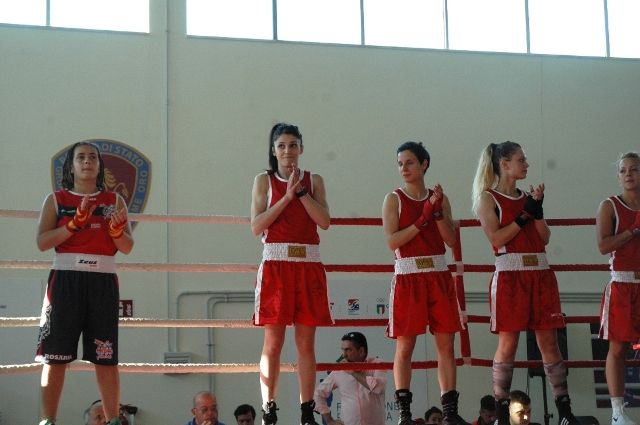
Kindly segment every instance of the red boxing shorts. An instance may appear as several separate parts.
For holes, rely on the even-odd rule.
[[[255,289],[255,306],[253,318],[254,325],[262,326],[270,324],[290,325],[294,323],[310,326],[326,326],[334,324],[330,311],[326,275],[323,264],[318,261],[307,261],[318,259],[317,246],[289,245],[292,249],[282,244],[267,244],[263,256],[263,260],[259,268]],[[275,251],[274,246],[278,249],[283,248],[285,253]],[[280,260],[275,258],[288,258],[289,253],[291,259]]]
[[[565,327],[562,313],[557,281],[554,273],[550,270],[544,253],[535,253],[531,254],[505,254],[496,258],[496,271],[493,276],[489,287],[491,319],[491,332],[496,333],[501,331],[512,332],[530,330],[541,330],[561,328]]]
[[[432,257],[408,258],[396,260],[396,274],[393,279],[391,285],[389,321],[386,332],[388,337],[409,336],[425,334],[428,326],[430,332],[451,333],[459,332],[463,328],[455,285],[451,274],[444,263],[444,271],[437,263],[438,256]]]
[[[640,339],[640,279],[635,279],[634,272],[612,272],[612,280],[607,285],[604,291],[601,304],[599,337],[602,339],[624,342],[638,342]]]

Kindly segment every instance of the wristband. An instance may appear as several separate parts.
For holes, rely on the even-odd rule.
[[[520,212],[522,213],[513,221],[521,228],[529,221],[530,217],[525,211]]]
[[[302,198],[300,197],[307,195],[308,193],[307,189],[303,186],[300,192],[299,192],[294,195],[298,198]]]
[[[445,218],[444,217],[442,211],[437,211],[432,214],[433,218],[437,221],[440,221]]]

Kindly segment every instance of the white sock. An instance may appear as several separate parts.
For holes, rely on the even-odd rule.
[[[614,415],[618,415],[621,414],[624,408],[625,403],[624,402],[624,398],[622,397],[611,397],[611,403]]]

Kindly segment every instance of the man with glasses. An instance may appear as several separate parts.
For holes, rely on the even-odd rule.
[[[386,421],[385,398],[385,392],[387,376],[386,370],[345,370],[345,371],[332,371],[317,388],[314,394],[314,400],[316,404],[316,411],[321,414],[327,425],[384,425]],[[342,337],[342,362],[357,363],[378,363],[383,361],[377,358],[368,357],[368,345],[365,336],[358,332],[349,332]],[[327,403],[327,399],[335,388],[339,390],[341,397],[341,408],[339,420],[333,418],[329,407]]]
[[[102,402],[101,400],[97,400],[85,411],[84,416],[84,421],[85,425],[103,425],[107,422],[104,415]]]
[[[194,418],[185,425],[226,425],[223,423],[218,421],[218,406],[216,398],[214,394],[208,391],[201,391],[194,396],[192,412]]]

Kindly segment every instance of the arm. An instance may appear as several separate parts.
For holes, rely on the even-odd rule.
[[[386,387],[387,373],[383,370],[373,370],[369,371],[344,371],[351,375],[364,387],[369,391],[378,394],[384,394]]]
[[[383,229],[389,248],[393,251],[408,242],[421,232],[417,227],[413,225],[401,230],[399,227],[399,216],[398,212],[399,200],[397,194],[393,192],[387,195],[384,200],[382,209]]]
[[[306,195],[299,198],[308,214],[321,229],[326,230],[329,228],[330,220],[328,205],[326,201],[326,193],[323,178],[317,174],[312,174],[311,177],[313,181],[313,197]]]
[[[130,223],[128,219],[126,202],[124,200],[120,195],[117,195],[117,203],[116,210],[111,218],[110,232],[117,249],[124,254],[130,254],[134,244]],[[122,233],[117,232],[112,232],[112,229],[122,229]],[[114,236],[115,233],[118,236]]]
[[[440,234],[444,241],[449,247],[453,247],[456,242],[456,234],[454,225],[452,217],[451,208],[448,198],[443,193],[442,198],[442,207],[443,219],[436,221]]]
[[[534,212],[535,223],[536,229],[543,242],[545,246],[549,243],[551,234],[550,229],[543,217],[543,210],[542,205],[544,197],[544,193],[545,185],[541,184],[534,188],[531,184],[530,187],[531,195],[536,202],[536,206],[537,212]]]
[[[344,425],[343,421],[337,421],[333,419],[330,409],[325,401],[336,387],[334,377],[337,371],[328,375],[319,385],[314,392],[314,400],[316,404],[316,411],[321,414],[327,425]]]
[[[39,250],[43,252],[59,245],[68,239],[73,233],[65,227],[57,227],[57,212],[55,207],[54,194],[52,193],[45,198],[41,211],[38,224],[36,241]]]
[[[596,227],[598,247],[602,255],[603,254],[608,254],[622,247],[634,237],[633,233],[628,229],[618,234],[614,234],[615,228],[615,210],[610,200],[603,200],[599,206],[596,215]]]
[[[277,218],[292,199],[295,199],[295,185],[287,188],[287,193],[272,207],[267,210],[267,196],[269,183],[268,181],[269,177],[265,172],[256,176],[252,191],[251,216],[251,228],[254,235],[259,235],[271,225]]]
[[[489,193],[485,192],[481,196],[478,202],[478,217],[484,232],[492,246],[496,247],[500,247],[504,246],[515,237],[520,230],[520,227],[514,222],[513,222],[506,226],[501,228],[498,216],[495,211],[496,205],[494,198]]]

